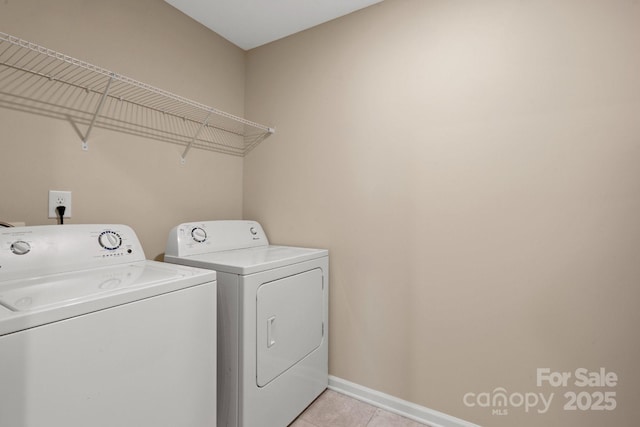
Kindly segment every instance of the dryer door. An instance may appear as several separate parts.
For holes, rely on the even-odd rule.
[[[257,290],[256,319],[257,323],[256,368],[257,386],[263,387],[320,346],[323,338],[323,272],[318,268],[263,284]]]

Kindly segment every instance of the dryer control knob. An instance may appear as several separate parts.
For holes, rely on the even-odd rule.
[[[31,247],[29,243],[24,241],[17,241],[13,243],[12,244],[10,248],[13,253],[17,255],[23,255],[28,253],[31,249]]]
[[[201,243],[205,241],[207,237],[206,231],[200,227],[196,227],[192,229],[191,234],[192,238],[197,242]]]
[[[251,227],[250,229],[250,233],[254,236],[258,234],[258,232],[256,228],[257,227]]]
[[[116,250],[121,246],[122,242],[121,237],[117,233],[113,231],[109,230],[102,232],[99,236],[98,240],[100,245],[105,249],[110,250]]]

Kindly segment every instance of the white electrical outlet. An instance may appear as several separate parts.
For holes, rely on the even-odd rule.
[[[65,206],[64,218],[71,218],[71,191],[59,191],[49,190],[48,218],[58,218],[58,215],[55,209],[59,206]]]

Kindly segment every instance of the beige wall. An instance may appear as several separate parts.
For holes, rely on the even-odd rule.
[[[131,225],[141,238],[147,258],[156,258],[163,253],[168,230],[179,222],[203,219],[240,218],[242,213],[242,158],[195,149],[190,151],[186,165],[180,165],[179,158],[185,147],[96,128],[89,139],[89,152],[82,151],[80,139],[70,123],[0,108],[0,221],[25,221],[28,225],[55,224],[56,220],[47,218],[48,190],[72,190],[72,217],[67,223],[123,223]],[[9,0],[0,2],[0,31],[22,38],[177,94],[237,115],[244,115],[245,56],[244,52],[160,0],[89,0],[42,1],[38,0]]]
[[[387,0],[381,4],[249,52],[247,59],[246,116],[277,127],[277,133],[244,158],[244,217],[260,220],[273,243],[328,247],[331,255],[330,374],[486,426],[631,426],[638,422],[640,340],[637,330],[640,320],[640,41],[640,2],[624,0],[479,1]],[[509,406],[507,416],[491,415],[491,408],[464,406],[464,394],[490,392],[501,386],[511,393],[555,393],[546,415]],[[536,368],[571,372],[583,367],[593,371],[603,367],[620,377],[617,387],[579,388],[570,380],[567,387],[536,387]],[[617,408],[612,411],[564,411],[566,391],[616,392]]]

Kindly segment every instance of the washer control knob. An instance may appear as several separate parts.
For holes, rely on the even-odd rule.
[[[113,231],[108,230],[102,232],[99,236],[98,240],[100,245],[105,249],[110,250],[116,250],[121,246],[122,242],[120,235]]]
[[[258,232],[256,228],[257,227],[251,227],[250,229],[250,233],[254,236],[258,234]]]
[[[191,230],[191,235],[193,239],[194,240],[199,243],[201,243],[205,241],[207,237],[206,231],[202,228],[198,227],[196,227]]]
[[[12,244],[10,248],[13,253],[17,255],[23,255],[28,253],[31,249],[31,247],[29,243],[24,241],[17,241],[13,243]]]

